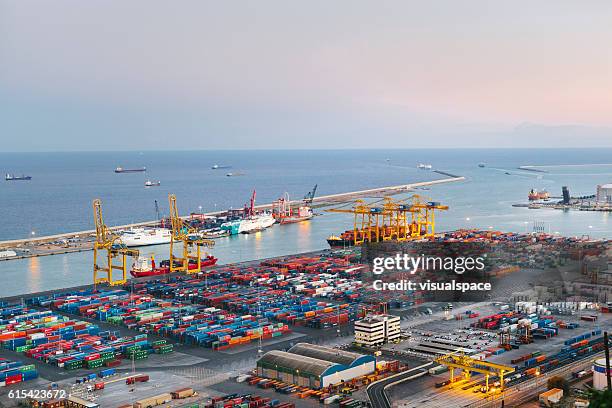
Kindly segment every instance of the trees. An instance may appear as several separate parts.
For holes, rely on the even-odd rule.
[[[591,390],[589,398],[590,401],[589,408],[612,408],[612,390],[607,390],[601,391],[595,390]]]
[[[549,378],[547,382],[547,387],[549,390],[554,388],[558,388],[563,390],[565,395],[567,395],[569,391],[569,384],[565,378],[558,376],[554,376],[550,378]]]

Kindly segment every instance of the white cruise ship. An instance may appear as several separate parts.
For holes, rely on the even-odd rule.
[[[258,214],[246,219],[242,220],[239,227],[239,233],[248,233],[253,232],[260,231],[267,228],[272,226],[276,221],[272,214],[265,212],[267,213]]]
[[[129,247],[165,244],[171,243],[171,231],[164,228],[133,228],[123,232],[120,237],[122,242]]]

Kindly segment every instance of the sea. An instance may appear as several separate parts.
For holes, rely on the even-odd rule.
[[[105,222],[109,225],[119,225],[156,219],[158,210],[162,216],[168,214],[167,194],[176,194],[180,214],[244,207],[255,190],[257,204],[269,203],[286,193],[293,199],[300,199],[317,184],[317,195],[322,195],[447,178],[442,174],[417,168],[419,163],[431,164],[434,169],[465,177],[465,181],[437,185],[414,191],[429,201],[438,201],[449,206],[449,210],[437,215],[437,231],[465,228],[478,228],[529,233],[535,228],[566,236],[612,237],[610,213],[512,207],[516,203],[526,203],[529,189],[547,190],[552,197],[560,197],[562,186],[567,186],[572,196],[593,195],[598,184],[612,183],[612,149],[376,149],[372,150],[256,150],[18,153],[0,153],[0,167],[3,173],[32,175],[31,181],[0,181],[0,240],[18,239],[93,229],[92,199],[102,199]],[[223,264],[325,249],[328,235],[340,233],[352,225],[351,215],[325,212],[322,208],[312,221],[273,227],[260,233],[218,239],[212,251]],[[92,252],[84,252],[0,262],[0,297],[61,288],[90,283],[92,278]],[[168,245],[142,248],[142,254],[154,254],[158,260],[168,259]],[[125,168],[147,167],[144,173],[114,173],[117,166]],[[144,188],[147,180],[162,182],[159,187]],[[518,166],[540,166],[538,172],[521,170]],[[214,164],[227,168],[213,169]]]

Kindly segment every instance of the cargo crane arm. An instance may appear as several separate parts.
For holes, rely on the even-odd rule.
[[[180,217],[177,205],[176,197],[173,193],[168,195],[172,232],[170,246],[170,272],[199,273],[202,267],[202,247],[214,247],[215,241],[203,238],[196,229]],[[182,243],[182,252],[180,256],[175,255],[175,246]],[[190,262],[194,260],[195,268],[189,268]]]
[[[112,286],[123,284],[127,282],[127,257],[139,257],[139,251],[135,249],[129,249],[122,243],[120,237],[112,232],[104,223],[102,209],[102,204],[100,199],[94,199],[92,204],[96,234],[96,240],[94,244],[93,273],[93,278],[94,286],[101,283],[107,283]],[[100,252],[106,251],[105,262],[101,265],[98,261]],[[114,274],[114,270],[118,270],[122,273],[119,279],[115,279]],[[113,262],[117,257],[121,260],[120,265]]]
[[[356,200],[352,208],[335,208],[326,210],[327,212],[344,213],[350,213],[354,215],[354,221],[352,239],[354,245],[359,245],[367,241],[372,242],[391,240],[404,241],[410,239],[432,238],[435,233],[435,223],[434,212],[441,210],[447,210],[449,207],[436,202],[425,202],[418,194],[410,197],[411,203],[403,203],[407,200],[395,200],[388,196],[383,198],[382,205],[376,206],[372,204],[367,204],[362,200]]]

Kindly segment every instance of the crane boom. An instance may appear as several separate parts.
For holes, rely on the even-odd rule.
[[[94,199],[92,203],[96,236],[96,240],[94,244],[93,271],[93,279],[94,285],[102,283],[107,283],[112,286],[127,283],[127,256],[138,257],[140,252],[135,249],[129,249],[121,242],[120,237],[112,232],[106,225],[103,219],[102,204],[100,199]],[[97,262],[100,251],[106,251],[105,262],[102,266]],[[121,274],[120,279],[115,279],[113,271],[120,270]],[[115,264],[114,260],[120,258],[120,264]]]
[[[173,193],[168,195],[172,232],[170,246],[170,272],[199,273],[202,267],[202,247],[211,247],[216,243],[212,240],[202,238],[195,229],[181,218],[178,210],[176,197]],[[182,243],[182,252],[179,256],[175,255],[175,247],[178,243]],[[190,269],[189,266],[190,261],[194,261],[196,265],[196,269]]]

